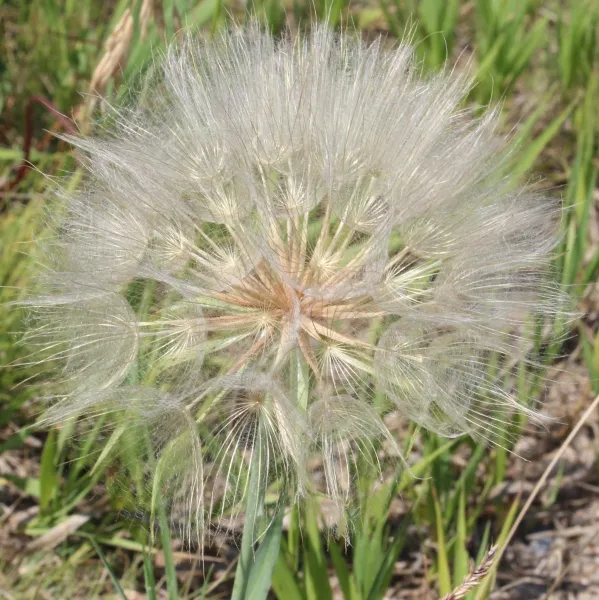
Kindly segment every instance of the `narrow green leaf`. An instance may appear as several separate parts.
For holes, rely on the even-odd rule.
[[[451,577],[445,541],[444,528],[440,504],[436,492],[432,489],[435,517],[436,524],[437,542],[438,551],[437,562],[439,589],[441,596],[447,594],[452,590]]]
[[[58,485],[58,475],[56,470],[57,454],[57,450],[56,429],[52,429],[49,434],[44,445],[41,458],[39,482],[40,480],[40,508],[44,512],[49,506],[56,493]]]
[[[110,537],[106,536],[95,535],[94,537],[98,543],[105,545],[141,553],[147,552],[149,551],[147,546],[141,543],[131,539],[115,536]],[[27,534],[31,532],[32,535],[39,534],[40,530],[33,527],[31,530],[26,530]],[[90,535],[85,533],[86,532],[79,531],[77,535],[90,538]],[[155,553],[155,549],[151,548],[150,552]]]
[[[37,478],[23,478],[15,476],[11,474],[7,474],[0,478],[0,486],[5,485],[6,480],[26,494],[38,498],[40,497],[40,480]]]
[[[461,583],[466,575],[469,571],[469,556],[466,545],[467,543],[467,528],[466,505],[466,496],[464,486],[462,486],[459,495],[459,505],[457,514],[456,537],[454,548],[453,575],[453,586],[456,587]]]
[[[170,525],[164,508],[161,504],[158,509],[161,541],[165,565],[165,575],[167,586],[168,600],[178,600],[178,583],[172,548],[172,542],[170,532]]]
[[[318,524],[316,516],[317,506],[315,502],[308,501],[305,506],[306,510],[304,511],[305,521],[304,533],[307,534],[304,540],[304,560],[306,591],[307,600],[332,600],[332,594],[329,581],[327,560],[322,547],[320,533],[318,529]]]
[[[589,283],[597,277],[597,273],[599,270],[599,247],[594,253],[585,270],[582,279],[582,283],[585,285]]]
[[[0,445],[0,454],[7,451],[16,449],[20,448],[24,444],[24,440],[31,434],[32,430],[30,429],[22,429],[14,434],[1,444]]]
[[[495,545],[499,548],[501,548],[507,536],[516,517],[520,503],[520,497],[518,496],[513,502],[505,518],[497,541]],[[495,583],[496,575],[496,569],[492,568],[490,572],[480,585],[475,596],[476,600],[482,600],[487,598]]]
[[[382,600],[386,592],[392,577],[397,559],[407,540],[407,532],[411,519],[407,516],[404,518],[398,531],[394,534],[392,543],[385,551],[383,557],[379,562],[379,568],[375,576],[367,596],[367,600]],[[424,486],[421,486],[421,490],[412,508],[412,513],[416,512],[423,497]]]
[[[354,593],[352,586],[352,578],[346,561],[338,545],[335,541],[332,541],[329,546],[329,550],[334,568],[345,600],[358,600]]]
[[[301,537],[301,533],[299,517],[299,506],[296,504],[291,510],[289,526],[287,534],[287,554],[289,558],[289,563],[292,569],[297,570],[299,564]]]
[[[515,178],[527,172],[533,165],[537,158],[550,141],[560,130],[563,124],[573,111],[579,100],[575,99],[546,127],[540,135],[527,146],[525,150],[520,153],[518,157],[518,162],[513,172]]]
[[[254,600],[266,600],[271,584],[272,575],[276,564],[280,549],[282,533],[283,510],[280,510],[278,516],[271,522],[257,551],[254,562],[251,569],[246,592],[246,598]]]
[[[125,425],[120,425],[111,435],[104,445],[102,451],[99,456],[91,470],[91,474],[94,474],[98,470],[110,453],[116,444],[123,433],[125,429]]]
[[[492,522],[488,521],[485,527],[478,551],[475,561],[475,564],[478,565],[481,563],[489,547],[489,543],[491,528],[491,523]],[[465,597],[465,600],[474,600],[474,599],[478,590],[474,589]]]
[[[273,572],[272,581],[272,587],[274,592],[279,600],[304,600],[304,596],[301,591],[296,578],[296,571],[291,569],[283,553],[280,552]]]
[[[155,578],[153,561],[150,553],[144,550],[142,555],[143,559],[143,566],[145,589],[147,597],[147,600],[157,600],[156,589],[156,583]]]
[[[250,580],[252,566],[254,561],[254,544],[257,526],[263,502],[265,491],[260,471],[262,467],[261,462],[263,458],[262,452],[261,429],[260,426],[251,459],[245,515],[245,520],[240,551],[231,600],[245,600],[247,596],[247,587]]]
[[[496,465],[495,478],[496,483],[498,484],[502,482],[504,478],[507,465],[507,451],[503,446],[498,446],[495,450],[495,461]]]
[[[117,594],[122,600],[128,600],[116,576],[110,567],[107,561],[96,540],[92,536],[88,536],[88,538],[91,542],[94,547],[104,566],[107,571],[114,586]]]
[[[174,4],[173,0],[163,0],[162,4],[163,8],[163,19],[165,27],[166,37],[167,41],[170,41],[172,39],[174,32]]]
[[[479,547],[475,562],[475,564],[480,564],[489,547],[489,543],[491,528],[491,523],[492,522],[488,521],[485,527],[481,541]]]
[[[460,495],[463,489],[468,497],[470,491],[470,487],[475,477],[477,468],[481,461],[488,453],[488,447],[483,443],[478,443],[466,467],[455,484],[453,494],[450,500],[447,504],[444,516],[445,522],[449,522],[453,519],[454,514],[458,507]]]
[[[220,17],[220,15],[222,0],[203,0],[196,4],[185,16],[188,26],[196,28],[206,24],[212,20],[212,29],[215,29]]]
[[[433,464],[435,460],[450,450],[455,445],[459,442],[459,438],[457,439],[452,439],[435,450],[427,454],[419,461],[413,465],[411,465],[409,471],[405,470],[402,474],[400,481],[397,487],[396,493],[400,493],[413,482],[414,477],[420,477],[424,475],[431,464]]]

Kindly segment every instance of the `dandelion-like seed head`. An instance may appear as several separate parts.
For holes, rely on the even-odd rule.
[[[68,194],[57,232],[47,249],[46,293],[33,302],[43,322],[29,337],[62,365],[64,394],[47,415],[48,423],[74,416],[120,415],[117,422],[145,429],[138,445],[151,448],[147,464],[151,503],[167,500],[187,536],[202,529],[206,511],[223,517],[239,509],[251,486],[282,482],[285,493],[322,492],[341,504],[348,500],[359,459],[377,462],[381,446],[393,452],[395,442],[382,417],[394,409],[427,428],[448,437],[466,433],[494,441],[503,439],[506,414],[520,407],[487,365],[527,359],[522,333],[531,313],[556,313],[558,295],[544,279],[560,210],[546,198],[508,185],[497,173],[503,156],[496,141],[494,111],[475,119],[459,108],[470,81],[453,73],[422,79],[406,44],[390,50],[318,27],[304,38],[276,40],[251,27],[224,33],[207,43],[194,36],[169,50],[132,109],[112,109],[110,122],[97,137],[68,139],[86,155],[87,184],[76,195]],[[321,484],[312,476],[309,458],[320,453]],[[257,464],[257,475],[250,476],[249,463]]]

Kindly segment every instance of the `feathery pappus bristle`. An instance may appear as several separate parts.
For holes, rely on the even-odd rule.
[[[63,211],[46,253],[47,265],[40,281],[47,291],[29,302],[39,325],[27,334],[36,358],[61,364],[62,395],[46,415],[45,423],[58,423],[70,417],[113,415],[119,431],[137,427],[152,456],[147,465],[152,507],[160,496],[178,516],[185,537],[199,536],[209,515],[224,517],[241,509],[250,484],[248,464],[258,456],[261,486],[279,481],[291,496],[319,491],[343,506],[349,499],[360,456],[377,463],[381,445],[402,460],[383,417],[393,410],[444,436],[471,435],[501,444],[510,413],[525,409],[487,368],[493,357],[529,360],[522,338],[532,315],[554,317],[562,307],[560,292],[546,279],[561,211],[557,201],[507,184],[497,173],[504,157],[496,132],[497,112],[475,117],[460,107],[471,83],[467,76],[452,73],[423,78],[407,44],[388,50],[318,26],[303,37],[274,39],[254,25],[217,34],[210,42],[193,35],[168,49],[134,107],[111,109],[107,122],[95,137],[66,137],[85,157],[86,183],[76,194],[62,194]],[[308,465],[315,454],[322,466],[323,484],[315,484]]]

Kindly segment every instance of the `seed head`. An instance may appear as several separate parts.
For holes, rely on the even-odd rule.
[[[554,314],[558,295],[544,280],[560,210],[548,198],[509,186],[497,173],[504,158],[495,134],[496,112],[475,119],[459,106],[471,83],[455,72],[422,79],[406,44],[390,50],[316,27],[306,38],[275,40],[255,27],[223,33],[208,43],[194,36],[171,48],[146,82],[133,108],[113,109],[97,137],[68,139],[86,155],[87,183],[78,193],[68,195],[57,233],[47,250],[46,293],[34,302],[44,322],[29,335],[62,364],[64,393],[47,415],[48,423],[74,416],[119,415],[120,432],[139,427],[138,447],[150,447],[151,506],[157,498],[169,500],[188,534],[201,528],[207,511],[225,516],[239,508],[250,486],[249,463],[257,458],[262,488],[277,480],[294,493],[323,492],[342,505],[349,496],[359,456],[376,462],[381,447],[393,451],[395,442],[383,419],[393,409],[446,437],[468,433],[491,441],[502,440],[506,415],[521,408],[499,379],[497,367],[528,358],[521,338],[531,313]],[[309,467],[311,455],[320,453],[323,482],[320,487]]]

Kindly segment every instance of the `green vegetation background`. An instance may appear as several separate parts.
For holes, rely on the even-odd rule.
[[[68,426],[43,433],[31,427],[41,408],[37,400],[43,381],[36,377],[35,365],[15,367],[27,352],[16,340],[26,324],[12,305],[27,289],[36,257],[35,238],[44,235],[44,192],[50,179],[78,172],[70,149],[51,135],[72,126],[59,114],[75,118],[84,132],[91,127],[91,111],[102,109],[89,92],[117,99],[136,72],[150,60],[152,51],[183,30],[202,28],[209,34],[247,15],[244,4],[227,0],[0,0],[0,286],[0,505],[0,589],[11,598],[210,598],[229,597],[237,552],[234,545],[224,539],[219,557],[214,547],[203,560],[188,557],[165,527],[151,548],[144,523],[126,511],[134,503],[130,487],[100,485],[116,478],[119,467],[109,451],[97,450],[103,423],[78,435]],[[555,263],[556,278],[570,288],[582,312],[596,310],[589,292],[599,269],[597,237],[599,106],[599,3],[594,0],[374,0],[350,2],[346,0],[266,0],[253,5],[262,22],[275,32],[326,19],[330,27],[351,26],[370,38],[382,33],[392,40],[411,34],[425,70],[440,70],[447,61],[470,66],[477,83],[466,102],[476,105],[501,104],[503,130],[514,134],[510,173],[563,197],[565,211],[562,243]],[[412,429],[407,444],[417,450],[410,458],[412,469],[374,490],[363,489],[362,515],[350,547],[321,533],[317,507],[310,505],[292,513],[274,573],[273,592],[280,600],[327,600],[335,595],[346,600],[380,600],[397,576],[396,562],[415,558],[414,549],[426,559],[425,586],[441,596],[451,591],[469,573],[469,559],[480,563],[488,546],[505,538],[521,503],[518,496],[507,504],[491,493],[506,480],[511,449],[488,449],[464,437],[450,442]],[[552,333],[571,337],[566,346],[544,341],[544,361],[548,367],[559,360],[585,368],[594,393],[599,393],[599,347],[596,322],[581,316],[572,327],[556,322]],[[510,382],[526,402],[543,394],[541,378],[522,371]],[[487,598],[494,584],[494,573],[467,598]],[[398,520],[392,499],[400,498],[411,510]],[[559,477],[555,489],[544,498],[544,506],[559,499]],[[516,440],[524,424],[516,420],[508,425]],[[10,471],[5,465],[17,460],[23,468]]]

